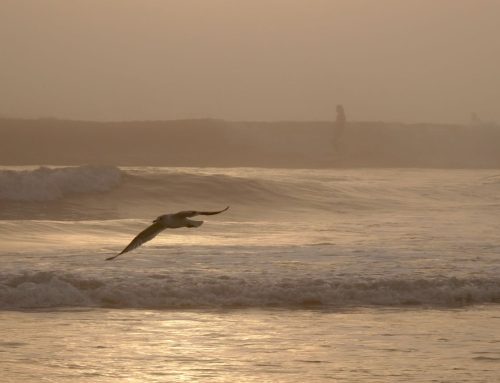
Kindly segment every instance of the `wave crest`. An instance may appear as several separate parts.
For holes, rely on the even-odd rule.
[[[500,280],[492,279],[461,279],[453,278],[404,280],[400,279],[367,281],[331,280],[308,277],[298,278],[267,279],[235,277],[223,275],[202,276],[177,278],[173,276],[155,275],[140,278],[134,277],[126,279],[107,279],[91,278],[68,274],[59,274],[55,272],[35,272],[14,276],[3,276],[0,280],[0,309],[29,308],[84,307],[143,308],[171,309],[176,308],[251,307],[305,307],[312,306],[327,307],[400,306],[417,305],[447,307],[453,307],[476,304],[500,303]]]
[[[85,166],[57,168],[40,167],[34,170],[24,170],[20,171],[8,170],[0,170],[0,200],[11,201],[51,201],[60,199],[69,194],[76,193],[101,192],[109,190],[118,185],[121,179],[122,173],[117,167],[105,166],[95,166],[85,165]]]

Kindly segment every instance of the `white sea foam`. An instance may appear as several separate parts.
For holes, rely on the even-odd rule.
[[[88,166],[56,168],[40,167],[34,170],[0,170],[0,200],[9,201],[47,201],[58,200],[69,194],[76,193],[101,192],[110,190],[120,182],[122,173],[118,168],[107,166]]]
[[[417,305],[447,307],[454,307],[475,304],[500,303],[500,280],[490,279],[465,279],[449,278],[402,280],[404,279],[372,280],[363,281],[304,277],[275,279],[234,277],[225,275],[212,275],[184,277],[157,275],[146,278],[109,279],[91,278],[71,274],[52,272],[34,272],[15,276],[11,275],[2,275],[0,285],[0,309],[25,308],[51,308],[72,306],[85,307],[142,308],[162,308],[253,307],[299,307],[318,306],[323,307],[398,306]]]

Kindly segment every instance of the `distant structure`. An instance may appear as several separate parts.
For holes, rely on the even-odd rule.
[[[339,125],[339,124],[343,126],[345,125],[346,119],[345,112],[343,107],[340,103],[336,108],[337,115],[336,118],[336,124]]]
[[[474,127],[495,128],[500,128],[500,124],[498,122],[494,121],[485,121],[479,117],[479,115],[475,112],[471,112],[469,126]]]
[[[482,120],[481,120],[476,112],[472,112],[471,115],[470,122],[472,126],[474,126],[481,125],[482,124]]]
[[[333,135],[332,142],[335,153],[339,153],[341,150],[341,141],[344,134],[345,127],[346,123],[346,118],[344,108],[341,104],[336,106],[336,119],[334,125]]]

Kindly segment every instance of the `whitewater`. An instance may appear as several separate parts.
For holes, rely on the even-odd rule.
[[[6,357],[0,362],[8,382],[40,381],[41,375],[49,381],[113,381],[117,378],[139,381],[333,381],[495,381],[495,362],[500,361],[500,339],[495,329],[500,325],[500,170],[187,168],[91,166],[68,167],[44,166],[0,167],[0,315],[2,320],[0,350]],[[148,243],[111,263],[104,259],[117,253],[158,215],[184,210],[216,210],[231,206],[224,214],[207,217],[200,228],[167,230]],[[461,349],[452,360],[444,350]],[[54,357],[37,356],[41,349]]]

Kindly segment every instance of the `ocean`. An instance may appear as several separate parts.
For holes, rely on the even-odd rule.
[[[495,382],[500,370],[500,170],[195,168],[84,166],[70,167],[34,166],[0,167],[0,369],[3,382],[206,382],[402,382]],[[230,209],[222,214],[196,218],[206,221],[200,228],[167,230],[145,245],[110,262],[104,259],[119,252],[158,215],[184,210],[219,210],[229,205]]]

